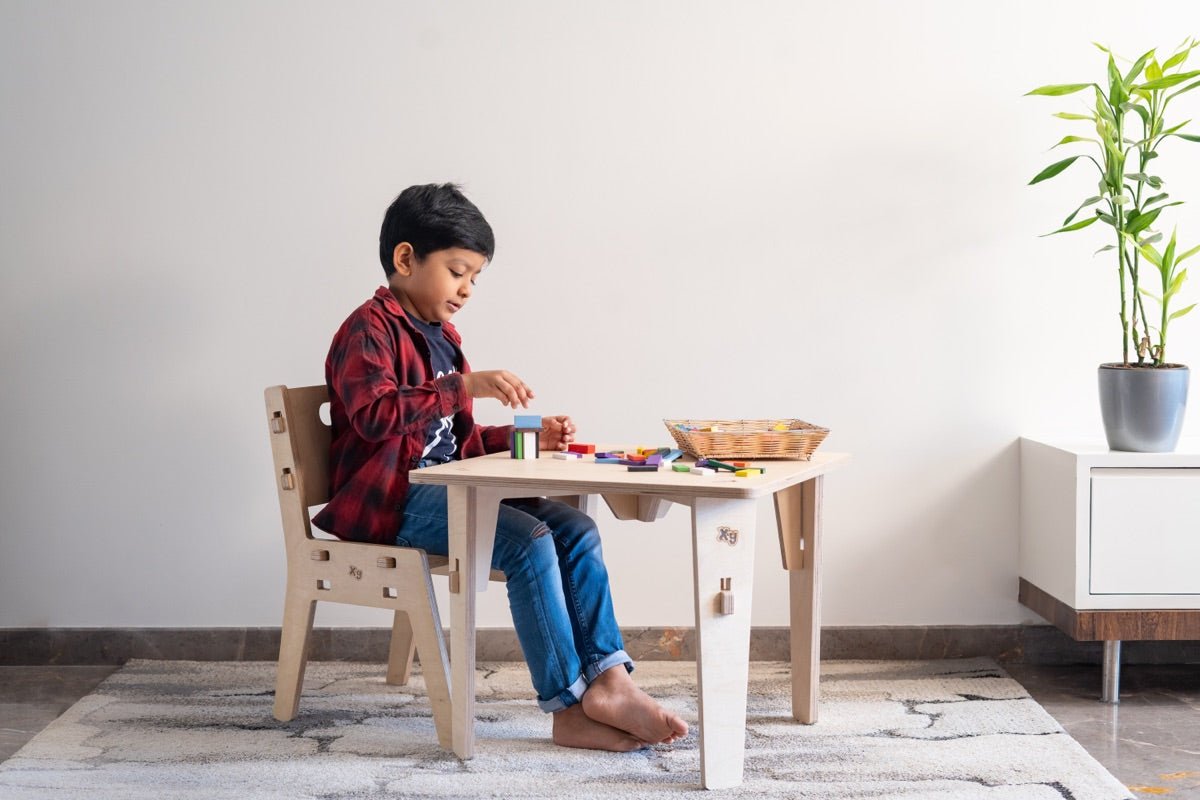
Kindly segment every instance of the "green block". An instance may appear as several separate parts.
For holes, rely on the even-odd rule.
[[[672,464],[673,471],[680,472],[690,472],[691,466],[687,464]]]

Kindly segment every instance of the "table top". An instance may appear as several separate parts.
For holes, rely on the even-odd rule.
[[[849,462],[849,454],[816,452],[810,461],[784,460],[748,460],[747,465],[766,469],[765,474],[749,477],[737,477],[727,471],[708,476],[678,472],[665,465],[656,472],[631,472],[623,465],[595,463],[592,456],[569,460],[554,459],[550,451],[544,451],[538,459],[514,460],[507,451],[414,470],[409,473],[410,482],[416,484],[462,485],[480,487],[545,487],[582,494],[651,494],[682,497],[736,498],[742,499],[761,497],[821,475]],[[695,460],[685,456],[674,463],[693,464]]]

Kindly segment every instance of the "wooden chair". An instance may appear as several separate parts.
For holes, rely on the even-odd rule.
[[[440,746],[452,749],[448,658],[430,574],[446,574],[448,558],[427,555],[424,550],[313,537],[308,509],[329,500],[329,458],[331,430],[319,417],[320,408],[330,400],[325,385],[296,388],[273,386],[264,391],[287,556],[288,574],[273,714],[279,721],[291,721],[297,714],[316,604],[320,600],[395,610],[386,677],[388,684],[403,685],[408,682],[414,655],[419,653]],[[503,573],[492,571],[493,580],[503,580]]]

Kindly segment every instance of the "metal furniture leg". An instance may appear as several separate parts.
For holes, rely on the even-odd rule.
[[[1101,701],[1105,703],[1119,704],[1120,657],[1121,651],[1121,640],[1106,640],[1104,644],[1103,657],[1103,685]]]

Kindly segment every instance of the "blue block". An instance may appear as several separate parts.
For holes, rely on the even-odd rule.
[[[539,415],[516,415],[514,419],[514,424],[516,428],[533,429],[542,429],[542,417]]]
[[[677,449],[671,449],[667,453],[662,455],[662,462],[669,463],[679,458],[683,455],[682,451]]]
[[[622,459],[617,458],[613,457],[595,457],[595,463],[608,464],[618,464],[622,462]]]

